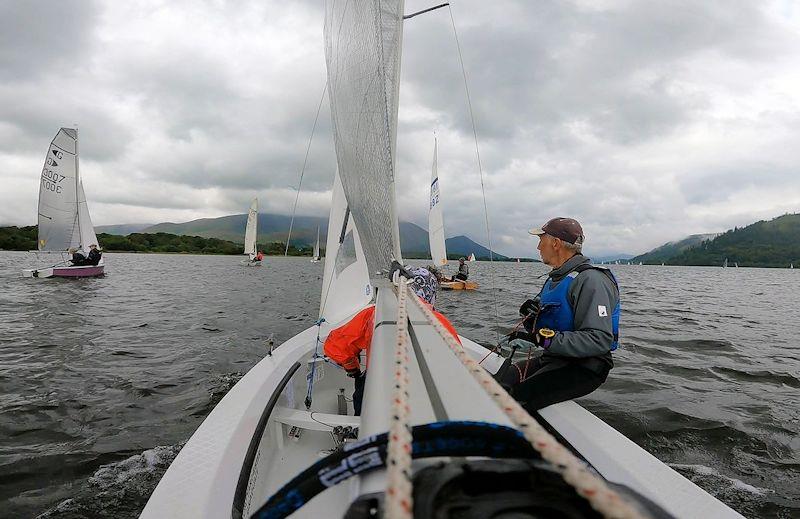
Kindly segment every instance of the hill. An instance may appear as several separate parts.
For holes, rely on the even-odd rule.
[[[237,243],[242,243],[246,221],[246,214],[212,218],[205,218],[183,223],[162,223],[145,228],[142,232],[149,233],[163,232],[179,235],[189,235],[228,240]],[[316,238],[317,229],[319,226],[321,243],[323,247],[327,238],[327,217],[296,216],[294,221],[291,245],[299,247],[312,247]],[[404,256],[410,258],[430,258],[430,252],[427,231],[414,223],[399,222],[401,247]],[[291,219],[289,216],[265,213],[258,216],[258,243],[285,243]],[[489,259],[489,250],[465,236],[458,236],[446,240],[448,256],[453,259],[475,253],[477,259]],[[508,258],[495,252],[494,257],[499,260],[507,260]]]
[[[105,233],[111,235],[122,235],[124,236],[133,233],[138,233],[153,225],[152,223],[145,224],[129,224],[107,225],[95,226],[95,233]]]
[[[791,263],[800,266],[800,214],[787,214],[768,221],[760,221],[742,228],[734,228],[710,240],[706,240],[670,259],[669,263],[676,265],[694,265],[721,266],[727,257],[729,264],[738,263],[739,266],[764,267],[788,267]]]
[[[717,233],[709,234],[695,234],[678,241],[669,242],[646,253],[630,258],[631,263],[636,263],[641,262],[647,264],[659,264],[663,262],[668,262],[674,257],[691,248],[700,244],[705,241],[713,239],[720,235]]]

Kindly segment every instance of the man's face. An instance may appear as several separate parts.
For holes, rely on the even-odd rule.
[[[550,266],[556,266],[552,263],[556,258],[555,248],[557,239],[547,234],[538,235],[539,239],[539,243],[537,247],[541,258],[544,263]]]

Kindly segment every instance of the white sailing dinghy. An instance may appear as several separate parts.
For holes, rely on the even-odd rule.
[[[469,517],[530,516],[598,517],[596,510],[616,517],[741,517],[575,403],[567,402],[544,408],[535,419],[523,411],[487,374],[498,370],[504,359],[462,336],[460,346],[401,279],[394,285],[383,273],[392,259],[401,260],[394,191],[396,130],[403,1],[372,2],[327,2],[325,31],[328,83],[338,167],[329,223],[319,321],[270,353],[230,390],[191,437],[162,478],[143,511],[142,518],[299,517],[452,517],[448,510],[470,511]],[[353,416],[345,395],[352,390],[352,380],[321,356],[322,343],[332,328],[339,326],[374,300],[376,308],[362,416]],[[558,433],[560,444],[542,426]]]
[[[476,260],[475,254],[473,253],[471,253],[467,261],[471,262],[475,262]]]
[[[320,229],[318,226],[316,242],[313,251],[313,255],[311,261],[311,262],[315,263],[320,261]]]
[[[440,267],[448,264],[445,238],[443,210],[441,200],[441,191],[438,172],[438,143],[435,139],[431,178],[429,216],[429,243],[431,255],[434,266]],[[463,281],[456,280],[440,282],[440,288],[447,290],[477,290],[478,284],[473,281]]]
[[[248,213],[245,234],[243,254],[246,254],[249,258],[243,263],[248,266],[260,266],[262,261],[257,250],[257,234],[258,212],[258,199],[254,198],[251,203]]]
[[[71,265],[69,250],[74,249],[88,257],[91,245],[99,245],[88,210],[88,206],[79,170],[79,150],[77,129],[61,128],[56,135],[49,147],[41,175],[38,208],[38,246],[37,255],[44,254],[61,257],[62,262],[43,268],[24,269],[22,273],[24,277],[48,278],[53,277],[87,277],[104,275],[104,261],[102,257],[97,265]]]

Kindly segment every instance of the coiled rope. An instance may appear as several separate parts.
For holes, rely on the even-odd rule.
[[[490,374],[485,370],[462,348],[428,308],[412,293],[411,298],[443,340],[486,392],[501,409],[515,426],[519,428],[534,449],[560,473],[564,480],[589,502],[594,509],[608,518],[637,519],[645,517],[640,512],[607,485],[601,478],[590,472],[586,464],[575,456],[544,429],[514,398],[510,396]]]
[[[406,278],[401,276],[399,280],[398,294],[397,331],[394,353],[394,386],[392,395],[391,418],[387,451],[387,471],[386,510],[388,519],[411,519],[413,511],[412,485],[411,481],[412,437],[409,421],[410,412],[408,388],[409,384],[409,374],[408,370],[409,358],[407,346],[409,341],[406,296],[408,291]]]

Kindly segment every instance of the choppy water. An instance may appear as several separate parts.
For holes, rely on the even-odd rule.
[[[268,258],[263,268],[240,268],[237,257],[107,254],[107,277],[87,280],[36,280],[19,278],[19,270],[31,260],[26,253],[0,252],[0,517],[136,517],[159,478],[181,446],[229,388],[263,356],[269,336],[278,344],[312,324],[318,310],[322,266],[301,258]],[[623,289],[623,349],[615,354],[616,366],[605,385],[580,403],[692,480],[747,516],[776,517],[800,516],[800,310],[800,270],[735,269],[628,266],[615,269]],[[495,327],[488,263],[470,267],[484,291],[439,293],[438,307],[452,320],[461,334],[488,344],[513,321],[520,303],[542,282],[535,277],[546,270],[540,264],[495,264],[499,325]]]

